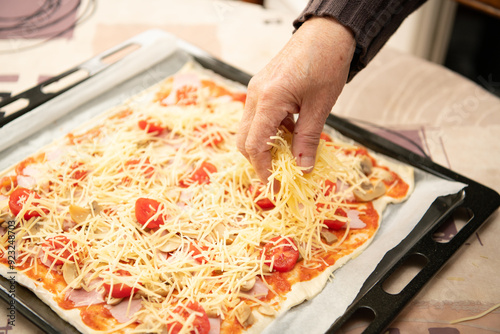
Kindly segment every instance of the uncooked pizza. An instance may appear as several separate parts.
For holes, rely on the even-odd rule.
[[[280,181],[281,188],[274,194],[271,181],[267,186],[259,181],[251,165],[236,149],[235,138],[245,99],[245,89],[191,64],[171,77],[107,112],[2,173],[0,180],[1,275],[15,270],[17,281],[30,289],[60,316],[83,333],[103,331],[121,333],[258,333],[277,317],[295,305],[319,293],[335,270],[369,245],[381,223],[381,214],[387,203],[404,201],[413,189],[413,169],[380,157],[353,143],[340,139],[332,132],[322,134],[314,171],[306,174],[296,165],[291,152],[291,134],[281,129],[271,141],[273,160],[271,179]]]

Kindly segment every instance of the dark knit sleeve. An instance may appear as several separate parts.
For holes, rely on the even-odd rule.
[[[334,18],[344,25],[352,30],[357,44],[355,54],[352,61],[348,81],[349,81],[361,70],[369,63],[399,26],[403,20],[422,4],[426,0],[368,0],[364,1],[358,0],[310,0],[308,4],[300,16],[294,21],[294,25],[297,29],[307,20],[312,17],[330,17]]]

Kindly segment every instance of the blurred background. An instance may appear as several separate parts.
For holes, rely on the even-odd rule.
[[[407,19],[387,44],[391,47],[442,65],[472,80],[498,96],[500,96],[500,0],[430,0]],[[286,8],[298,15],[306,5],[309,0],[243,0],[247,2],[258,3],[269,8]]]

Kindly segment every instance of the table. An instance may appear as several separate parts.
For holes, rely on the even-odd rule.
[[[21,29],[0,32],[0,81],[0,93],[3,97],[20,92],[68,69],[140,32],[153,28],[159,28],[174,34],[204,49],[226,62],[253,75],[268,62],[286,42],[292,33],[293,14],[284,10],[268,10],[256,5],[232,1],[213,0],[155,1],[110,0],[103,2],[92,0],[65,0],[57,7],[50,7],[51,1],[47,1],[29,25]],[[415,140],[435,162],[500,191],[500,99],[466,79],[438,65],[386,48],[347,86],[333,110],[336,114],[390,128]],[[500,309],[477,320],[451,325],[450,321],[480,313],[500,302],[500,259],[497,248],[500,241],[500,217],[497,211],[461,249],[391,325],[388,333],[498,333],[500,329]],[[37,0],[13,3],[0,2],[0,12],[17,16],[29,14],[40,5]],[[0,320],[0,331],[11,333],[37,333],[41,331],[17,313],[16,327],[6,328],[5,320]],[[491,77],[481,78],[489,88],[498,85]],[[39,28],[58,15],[62,20],[44,28]],[[45,41],[45,37],[60,33],[58,37]],[[351,328],[348,333],[358,333],[359,329]],[[0,313],[6,312],[3,306]]]

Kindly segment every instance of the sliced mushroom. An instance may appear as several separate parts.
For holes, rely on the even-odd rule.
[[[100,213],[102,209],[102,208],[98,203],[98,202],[94,200],[90,204],[91,209],[94,214],[95,215]]]
[[[333,233],[325,229],[324,229],[320,231],[321,238],[327,243],[325,244],[331,245],[336,242],[338,241],[338,237]]]
[[[69,207],[69,212],[71,217],[73,221],[79,224],[85,221],[90,214],[91,216],[91,210],[86,208],[71,204]]]
[[[37,222],[38,223],[33,224],[30,230],[31,233],[35,235],[39,233],[41,231],[42,225]]]
[[[375,167],[374,168],[374,176],[375,176],[385,181],[390,182],[394,181],[394,175],[389,171],[383,168]]]
[[[262,267],[262,272],[265,273],[271,273],[271,270],[269,266],[265,264],[263,264]]]
[[[365,175],[369,175],[372,173],[373,169],[373,165],[372,161],[368,156],[364,155],[361,157],[360,164],[361,170]]]
[[[238,307],[237,306],[241,301],[241,299],[239,298],[235,298],[227,301],[226,302],[227,307],[234,308]]]
[[[167,240],[162,244],[159,247],[158,245],[158,250],[168,253],[168,252],[172,252],[178,249],[182,244],[182,238],[176,235],[173,236],[173,237]]]
[[[170,289],[168,284],[150,284],[146,283],[145,286],[146,289],[156,294],[164,297],[168,295],[170,293]]]
[[[65,263],[64,263],[62,267],[63,277],[65,281],[68,285],[74,289],[78,289],[82,288],[81,280],[76,281],[79,275],[78,274],[77,268],[75,263],[67,262]]]
[[[235,309],[235,314],[237,319],[241,325],[245,328],[251,325],[255,322],[255,318],[249,305],[244,302],[241,302]]]
[[[230,245],[234,242],[235,236],[235,235],[231,233],[227,233],[228,229],[224,224],[220,223],[216,225],[215,225],[213,229],[214,234],[220,239],[225,238],[226,245]]]
[[[354,189],[353,193],[356,198],[360,201],[365,202],[371,201],[385,194],[386,189],[384,184],[382,183],[383,182],[377,181],[374,186],[371,182],[365,182],[361,184],[361,189]]]
[[[219,311],[217,309],[213,308],[207,308],[209,309],[205,309],[205,312],[209,318],[216,318],[220,316]]]
[[[254,277],[250,278],[252,279],[247,280],[240,285],[240,290],[244,292],[250,291],[254,286],[256,282],[256,278]]]
[[[5,213],[7,212],[3,213],[2,212],[2,217],[0,217],[0,225],[4,227],[8,227],[10,221],[11,222],[15,220],[15,218],[9,213]]]
[[[109,305],[116,305],[120,303],[123,299],[124,298],[115,298],[111,297],[111,298],[106,299],[106,303]]]
[[[258,312],[264,315],[270,316],[274,316],[276,314],[276,310],[270,306],[268,305],[261,305],[258,309],[257,308]]]

